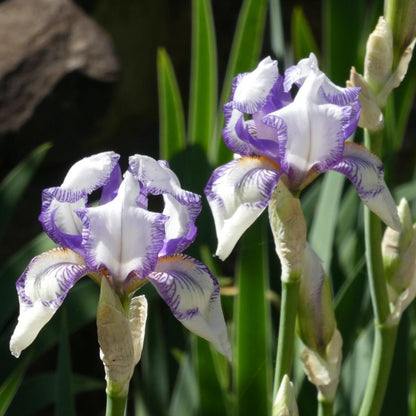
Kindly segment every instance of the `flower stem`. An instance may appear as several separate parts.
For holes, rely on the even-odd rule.
[[[276,361],[273,395],[274,398],[276,395],[284,375],[286,374],[290,377],[294,353],[295,330],[298,300],[299,294],[300,272],[291,272],[288,280],[283,280],[282,285],[281,306],[279,328],[278,343]]]
[[[378,416],[381,410],[388,381],[393,358],[398,329],[397,325],[384,325],[376,327],[371,367],[369,376],[363,401],[361,405],[359,416]]]
[[[319,396],[318,399],[318,416],[333,416],[334,412],[333,413],[333,408],[334,402]]]
[[[108,393],[107,392],[106,411],[105,415],[108,416],[124,416],[126,413],[126,408],[127,396],[113,396]]]
[[[381,248],[382,233],[381,220],[366,208],[364,218],[366,255],[369,284],[371,298],[375,320],[375,336],[371,366],[364,396],[359,415],[362,416],[375,416],[379,414],[382,406],[390,372],[394,351],[397,334],[397,326],[388,322],[390,314],[390,308],[384,271]],[[380,157],[382,144],[382,132],[371,132],[365,129],[365,143],[368,148]]]

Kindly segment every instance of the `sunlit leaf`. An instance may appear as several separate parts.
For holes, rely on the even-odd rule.
[[[188,139],[190,144],[199,144],[207,155],[209,149],[215,123],[218,85],[217,84],[217,56],[215,38],[215,31],[210,0],[192,0],[192,45],[191,68],[191,79],[189,109],[188,130]]]
[[[271,405],[271,368],[270,345],[270,309],[266,294],[268,290],[269,275],[267,265],[267,255],[265,218],[261,217],[244,234],[241,241],[236,269],[236,274],[238,293],[236,300],[234,317],[235,317],[236,344],[234,360],[234,379],[236,391],[236,414],[240,416],[257,414],[266,415],[270,413]]]
[[[267,0],[244,0],[241,7],[236,28],[220,98],[215,130],[212,142],[209,148],[209,159],[215,164],[222,164],[231,159],[231,153],[227,148],[221,138],[221,132],[224,126],[224,117],[222,111],[222,107],[230,97],[232,79],[239,73],[250,71],[254,69],[258,62],[263,42],[266,20]]]
[[[0,209],[1,213],[0,218],[0,239],[13,213],[16,205],[40,164],[43,160],[47,152],[52,146],[50,143],[45,143],[37,148],[24,160],[20,163],[4,178],[0,184]]]
[[[180,93],[174,71],[171,61],[167,53],[163,48],[159,48],[157,56],[158,83],[159,105],[159,125],[160,131],[159,136],[159,150],[161,158],[169,160],[186,147],[186,139],[184,113]]]
[[[295,62],[303,58],[307,58],[312,51],[317,57],[319,61],[319,52],[318,47],[310,26],[302,8],[298,6],[293,9],[292,18],[292,44],[294,52],[294,58]]]

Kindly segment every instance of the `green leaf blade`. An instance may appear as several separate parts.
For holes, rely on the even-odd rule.
[[[270,344],[270,308],[266,296],[268,289],[267,246],[258,242],[267,241],[265,218],[261,216],[245,233],[240,244],[240,252],[236,267],[236,273],[238,285],[238,294],[235,306],[236,344],[234,363],[234,375],[236,387],[236,414],[240,416],[259,414],[264,415],[270,414],[271,408],[271,367]]]
[[[215,164],[222,164],[230,160],[232,154],[221,138],[221,131],[224,125],[224,116],[222,112],[222,105],[229,99],[233,77],[239,73],[253,70],[258,62],[263,42],[265,26],[266,24],[267,0],[245,0],[242,5],[240,12],[234,37],[232,47],[220,98],[216,125],[212,143],[210,150],[209,159]]]
[[[163,48],[159,48],[157,55],[158,89],[159,99],[159,109],[160,129],[159,146],[160,158],[169,160],[181,151],[186,148],[186,138],[184,112],[179,89],[172,63],[167,53]]]
[[[6,228],[13,213],[15,207],[27,186],[52,145],[49,143],[45,143],[38,147],[24,160],[13,169],[0,184],[0,210],[2,214],[0,216],[0,237],[1,237]]]
[[[208,155],[215,124],[217,101],[217,56],[214,24],[210,0],[193,0],[192,5],[192,43],[191,76],[188,128],[188,140],[191,145],[196,144],[200,145]]]

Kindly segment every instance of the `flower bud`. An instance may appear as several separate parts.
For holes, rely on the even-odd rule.
[[[391,28],[393,37],[394,57],[394,68],[396,65],[400,58],[416,36],[416,0],[385,0],[385,7],[384,14],[388,23]]]
[[[312,350],[323,356],[325,355],[326,348],[331,340],[336,329],[336,323],[331,289],[322,267],[321,261],[312,249],[307,245],[305,252],[304,270],[302,276],[300,284],[299,295],[297,329],[300,337],[304,344]]]
[[[104,365],[107,385],[106,393],[116,397],[126,397],[128,390],[129,382],[133,374],[135,366],[139,360],[142,352],[146,319],[147,317],[147,302],[144,296],[140,296],[133,298],[131,302],[128,317],[124,311],[120,299],[112,289],[104,277],[101,282],[101,289],[99,303],[97,313],[97,325],[98,339],[100,346],[100,357]]]
[[[307,376],[310,382],[315,385],[318,389],[320,397],[328,401],[333,401],[335,396],[337,387],[339,382],[339,378],[342,358],[342,338],[338,330],[335,330],[332,339],[328,344],[325,351],[325,357],[306,347],[301,351],[301,358],[303,362]]]
[[[409,206],[406,200],[402,199],[398,207],[399,216],[402,223],[402,228],[399,232],[395,231],[388,227],[384,234],[382,242],[382,250],[385,273],[388,284],[388,289],[389,299],[393,307],[393,311],[391,317],[392,321],[398,322],[403,312],[413,300],[416,294],[416,224],[413,225]]]
[[[382,129],[384,126],[384,117],[379,107],[377,98],[373,91],[364,78],[358,73],[354,67],[352,67],[350,73],[350,78],[347,82],[347,87],[357,87],[362,88],[359,97],[361,108],[360,118],[358,124],[360,127],[375,131]]]
[[[298,409],[295,395],[293,385],[286,373],[283,378],[276,396],[273,404],[272,415],[275,416],[298,416]]]
[[[306,242],[306,224],[299,198],[294,197],[285,185],[281,179],[275,189],[269,203],[269,220],[274,239],[276,252],[280,260],[282,269],[282,281],[287,281],[296,274],[300,275],[303,269],[304,253]]]
[[[391,30],[387,22],[384,17],[380,17],[375,29],[370,35],[367,42],[364,66],[364,77],[376,94],[386,82],[392,73],[393,55],[393,38]]]

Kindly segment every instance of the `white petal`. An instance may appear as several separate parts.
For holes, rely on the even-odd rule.
[[[194,333],[211,342],[216,349],[231,360],[231,347],[228,340],[228,336],[221,305],[218,282],[205,265],[192,258],[182,255],[160,258],[155,271],[149,275],[149,279],[156,288],[161,296],[165,300],[175,316],[184,326]]]
[[[255,70],[249,73],[243,74],[239,77],[239,82],[234,92],[233,103],[237,109],[244,113],[252,114],[259,110],[265,103],[270,92],[279,75],[277,61],[273,61],[269,56],[260,62]]]
[[[20,311],[18,322],[10,341],[10,348],[13,355],[18,357],[23,349],[30,345],[43,327],[51,318],[62,303],[68,292],[77,281],[88,272],[83,258],[70,250],[58,248],[44,253],[34,258],[17,282],[16,285],[19,297]]]
[[[85,256],[87,264],[94,269],[106,268],[116,282],[123,283],[130,272],[135,271],[142,279],[152,270],[156,263],[158,254],[163,244],[164,234],[164,224],[166,219],[163,215],[150,212],[136,205],[136,200],[140,192],[140,186],[130,172],[126,172],[125,177],[119,189],[118,196],[108,203],[100,206],[88,208],[83,214],[84,229],[83,236],[83,245],[85,249]]]
[[[69,170],[61,186],[62,189],[67,189],[76,192],[80,191],[90,193],[93,191],[106,184],[109,179],[111,174],[119,159],[119,155],[113,152],[104,152],[84,158],[73,165]]]
[[[163,194],[164,202],[164,207],[163,214],[168,217],[165,230],[166,234],[165,246],[163,250],[163,255],[168,254],[175,254],[183,250],[188,247],[195,237],[196,229],[194,223],[201,210],[201,196],[196,194],[182,189],[178,178],[165,161],[157,161],[150,157],[141,155],[134,155],[129,158],[129,163],[130,169],[134,176],[144,187],[146,191],[154,195],[158,195]]]
[[[342,173],[351,180],[364,204],[377,215],[389,226],[395,230],[400,230],[401,225],[396,206],[391,194],[386,185],[384,179],[384,173],[381,161],[373,154],[364,147],[356,144],[348,142],[346,143],[342,161],[331,167],[331,169]]]
[[[218,241],[217,255],[222,259],[227,258],[244,231],[252,224],[265,208],[270,200],[271,194],[281,174],[277,167],[264,158],[260,157],[244,157],[232,161],[216,169],[205,188],[205,192],[213,214]]]

